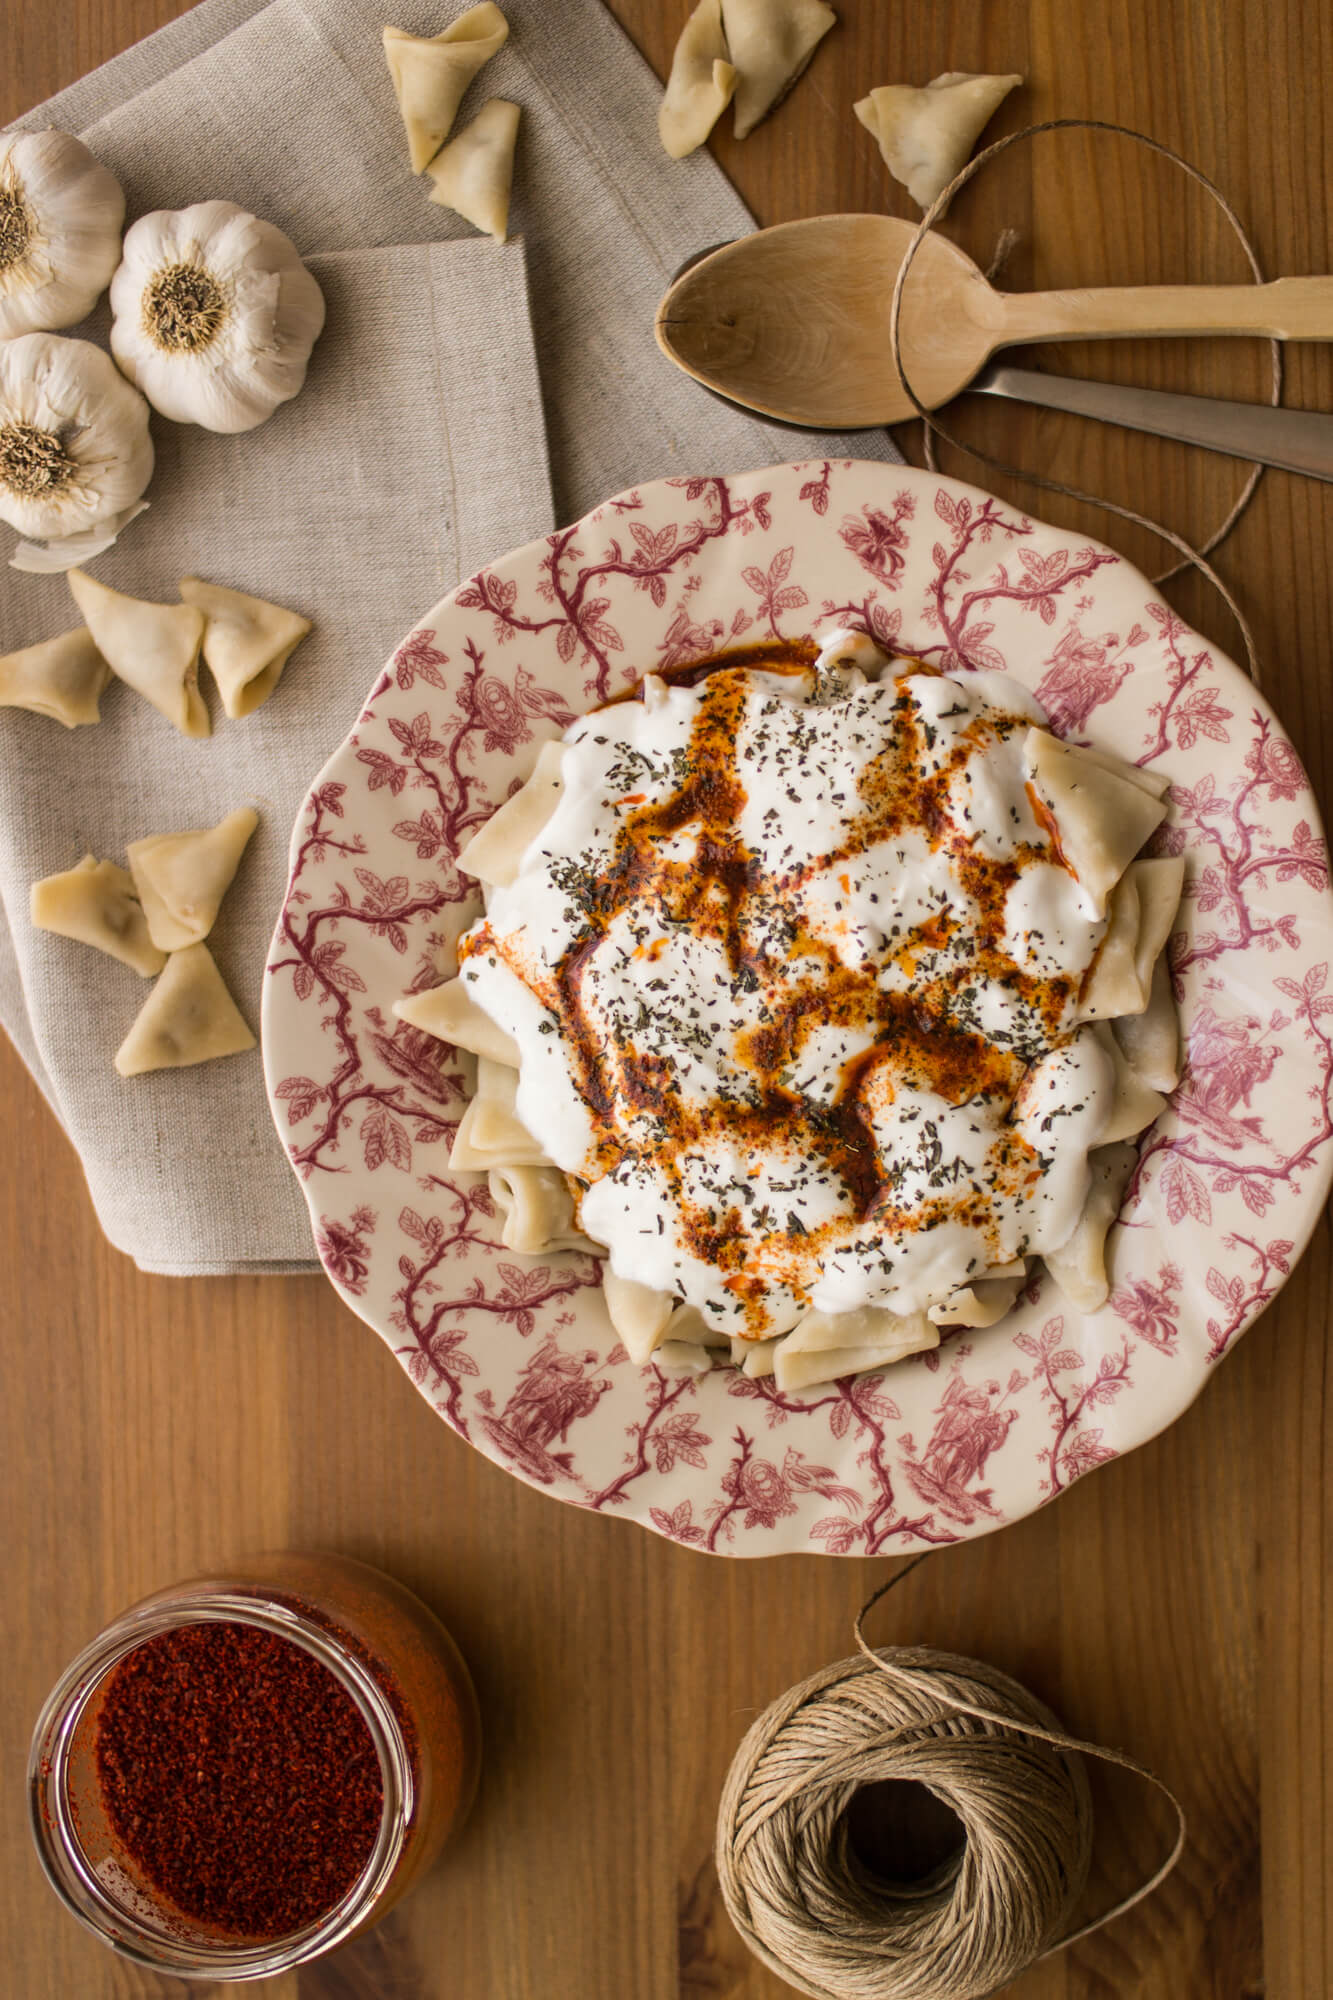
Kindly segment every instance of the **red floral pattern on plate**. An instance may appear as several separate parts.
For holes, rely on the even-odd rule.
[[[1029,1511],[1171,1422],[1278,1289],[1315,1224],[1333,1172],[1333,904],[1319,816],[1295,753],[1259,695],[1119,558],[937,475],[855,461],[825,461],[742,476],[669,480],[635,490],[469,579],[409,634],[375,684],[354,731],[314,784],[294,833],[290,885],[272,948],[264,999],[264,1052],[274,1116],[309,1199],[320,1258],[345,1299],[380,1333],[441,1417],[495,1461],[564,1500],[635,1519],[683,1545],[722,1554],[898,1552],[986,1532]],[[594,1261],[566,1254],[526,1260],[503,1250],[484,1179],[448,1173],[447,1151],[467,1096],[462,1064],[391,1013],[399,994],[437,983],[477,905],[453,857],[527,772],[541,740],[646,669],[692,658],[748,634],[807,634],[839,621],[956,672],[1005,668],[1036,691],[1061,733],[1169,772],[1171,814],[1154,847],[1187,857],[1186,895],[1168,952],[1189,1046],[1182,1087],[1145,1141],[1110,1249],[1113,1290],[1105,1309],[1084,1316],[1036,1280],[1010,1318],[885,1371],[790,1395],[728,1369],[695,1380],[632,1367],[608,1328]]]

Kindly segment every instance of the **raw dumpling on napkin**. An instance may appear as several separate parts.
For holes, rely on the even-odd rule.
[[[87,626],[83,626],[0,657],[0,707],[20,708],[59,721],[68,728],[100,722],[99,699],[111,677],[111,670],[99,652]]]
[[[902,184],[924,213],[969,159],[980,133],[1008,93],[1024,81],[1020,74],[997,76],[948,71],[921,88],[903,85],[880,86],[853,105],[856,116],[876,139],[888,171]]]
[[[125,963],[146,978],[158,974],[165,962],[165,953],[153,943],[131,876],[114,862],[97,860],[89,853],[75,868],[33,882],[30,893],[30,916],[35,927],[90,945]]]
[[[115,1057],[115,1067],[122,1076],[129,1077],[158,1069],[184,1067],[247,1051],[255,1046],[255,1039],[230,994],[206,944],[200,943],[172,954]]]
[[[500,242],[505,242],[520,106],[495,98],[484,105],[477,117],[443,148],[426,170],[434,185],[429,200],[450,209]]]
[[[703,143],[736,89],[737,70],[730,61],[722,23],[721,0],[700,0],[681,32],[675,49],[670,73],[658,115],[659,136],[666,152],[673,158],[685,157]]]
[[[129,866],[154,945],[172,953],[204,940],[211,930],[244,851],[258,823],[258,815],[248,807],[230,813],[215,828],[147,837],[131,843],[127,851]]]
[[[310,619],[262,599],[193,577],[184,577],[178,583],[182,600],[203,612],[205,620],[202,643],[203,657],[218,686],[228,718],[243,719],[264,703],[275,688],[290,655],[312,628]]]
[[[736,138],[744,138],[782,100],[806,68],[823,36],[836,24],[836,13],[821,0],[722,0],[723,21],[729,54],[738,74],[734,97]]]
[[[187,737],[204,738],[212,733],[207,708],[198,689],[198,663],[204,624],[203,613],[191,605],[154,603],[118,592],[75,568],[68,573],[68,584],[91,632],[94,643],[117,677],[144,697]]]
[[[413,172],[422,172],[447,138],[460,102],[472,78],[508,38],[508,22],[492,0],[481,0],[433,38],[417,37],[390,25],[383,29],[383,45],[407,135]]]

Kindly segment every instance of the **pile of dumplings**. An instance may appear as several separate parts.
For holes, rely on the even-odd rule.
[[[136,691],[188,737],[205,738],[212,734],[210,717],[198,683],[200,656],[215,679],[227,717],[237,720],[252,713],[270,697],[293,650],[312,628],[309,618],[257,597],[191,576],[180,579],[180,604],[159,604],[118,592],[76,568],[67,573],[69,585],[85,624],[0,658],[0,707],[15,707],[46,716],[72,728],[100,721],[100,696],[113,675]]]
[[[658,118],[660,142],[672,158],[686,157],[705,141],[726,106],[734,101],[734,133],[742,139],[780,103],[806,68],[823,36],[836,24],[836,13],[821,0],[699,0],[679,36]],[[876,138],[886,165],[924,212],[966,163],[981,131],[1010,91],[1025,80],[1018,74],[997,76],[947,71],[922,88],[892,84],[876,88],[853,106],[857,117]]]
[[[701,0],[681,31],[659,115],[659,134],[666,152],[674,158],[685,157],[704,142],[723,110],[734,100],[734,133],[743,139],[782,101],[808,65],[820,41],[836,23],[836,13],[821,0]]]
[[[454,211],[501,243],[506,239],[514,157],[520,114],[519,105],[494,97],[454,139],[449,137],[459,105],[472,79],[508,39],[508,21],[493,0],[481,0],[434,37],[417,37],[391,25],[383,29],[383,45],[408,140],[412,172],[427,173],[433,184],[429,200]]]
[[[95,947],[156,982],[115,1056],[115,1068],[125,1077],[217,1059],[252,1049],[256,1043],[205,942],[259,818],[251,808],[240,808],[212,828],[142,838],[127,848],[128,870],[88,853],[76,867],[35,882],[31,890],[31,919],[36,927]]]

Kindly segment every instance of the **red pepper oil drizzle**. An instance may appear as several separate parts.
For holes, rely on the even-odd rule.
[[[901,1210],[894,1201],[894,1169],[881,1160],[863,1097],[873,1078],[933,1092],[955,1107],[983,1098],[1011,1107],[1026,1069],[1025,1060],[950,1017],[957,978],[922,967],[947,945],[956,921],[941,911],[910,930],[884,953],[917,981],[909,993],[886,991],[877,982],[884,960],[851,967],[800,922],[798,892],[811,875],[908,833],[946,850],[979,916],[966,953],[965,975],[1002,981],[1054,1033],[1080,982],[1078,975],[1039,977],[1018,969],[1004,946],[1006,898],[1025,865],[1057,859],[1049,846],[1023,844],[1009,861],[989,858],[954,824],[950,784],[975,753],[1027,721],[984,715],[973,718],[927,775],[922,721],[904,678],[893,706],[893,739],[857,776],[863,809],[837,852],[773,875],[740,836],[746,798],[734,756],[749,687],[744,669],[806,673],[817,657],[813,643],[779,641],[727,651],[662,673],[674,685],[704,688],[680,785],[663,801],[624,796],[613,858],[577,900],[585,922],[539,997],[557,1016],[581,1094],[593,1118],[597,1174],[609,1174],[641,1145],[621,1129],[626,1112],[649,1115],[656,1127],[651,1156],[672,1190],[684,1241],[693,1254],[720,1270],[756,1338],[766,1333],[765,1293],[778,1281],[805,1299],[827,1249],[847,1237],[848,1217],[820,1227],[757,1230],[741,1199],[721,1211],[688,1199],[684,1163],[725,1139],[748,1151],[817,1160],[842,1182],[855,1224],[873,1218],[885,1234],[915,1232],[952,1219],[985,1229],[994,1196],[1029,1191],[1042,1176],[1038,1153],[1014,1130],[993,1160],[989,1191],[960,1186]],[[768,1019],[738,1037],[734,1054],[754,1079],[743,1098],[686,1104],[671,1063],[658,1051],[625,1036],[609,1049],[584,996],[584,980],[615,919],[635,907],[720,943],[737,986],[769,995]],[[833,1103],[807,1098],[790,1082],[807,1027],[830,1023],[872,1034],[873,1047],[847,1062]],[[787,964],[775,964],[756,940],[776,908],[787,920]],[[697,830],[697,848],[688,862],[665,856],[660,846],[686,828]],[[484,924],[463,942],[461,957],[506,951]],[[602,707],[643,696],[640,684]],[[798,960],[812,970],[793,981],[789,967]],[[905,659],[907,675],[930,670]],[[534,986],[531,968],[511,967]]]

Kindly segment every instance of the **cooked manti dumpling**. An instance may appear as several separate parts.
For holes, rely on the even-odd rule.
[[[520,106],[501,99],[488,100],[474,120],[445,145],[426,170],[433,184],[429,198],[433,203],[449,208],[500,243],[506,240],[516,141],[520,117]]]
[[[182,601],[201,610],[205,619],[202,642],[203,658],[217,684],[226,715],[233,720],[245,717],[262,705],[273,692],[292,652],[313,627],[307,617],[254,596],[190,576],[178,583]]]
[[[1120,1143],[1096,1149],[1088,1156],[1092,1174],[1090,1190],[1079,1221],[1069,1240],[1057,1251],[1044,1253],[1043,1261],[1065,1297],[1082,1311],[1093,1312],[1104,1304],[1110,1290],[1105,1261],[1106,1240],[1111,1226],[1115,1221],[1138,1156],[1136,1145]]]
[[[236,1005],[206,945],[199,943],[172,954],[115,1057],[115,1067],[124,1078],[166,1068],[186,1067],[250,1050],[256,1041]]]
[[[1054,823],[1064,860],[1102,915],[1111,894],[1138,850],[1166,816],[1166,805],[1141,784],[1043,729],[1033,728],[1024,739],[1023,770],[1039,802]]]
[[[781,1342],[791,1354],[872,1348],[884,1354],[892,1347],[896,1358],[939,1345],[939,1330],[923,1312],[902,1316],[884,1309],[868,1306],[837,1315],[814,1309],[805,1315]]]
[[[703,143],[736,89],[738,72],[730,61],[722,23],[721,0],[700,0],[681,32],[674,51],[672,65],[658,116],[659,137],[666,152],[673,158],[684,158]]]
[[[477,1006],[468,993],[464,980],[453,979],[435,988],[408,995],[393,1005],[395,1017],[441,1040],[517,1070],[520,1064],[520,1052],[514,1039]]]
[[[921,87],[890,85],[878,87],[853,105],[856,116],[876,139],[886,166],[924,212],[967,162],[982,130],[1009,92],[1025,80],[1020,74],[997,76],[948,71]]]
[[[502,1218],[501,1241],[506,1248],[528,1255],[560,1250],[578,1250],[595,1254],[598,1248],[578,1230],[573,1211],[573,1199],[564,1175],[554,1167],[516,1165],[490,1168],[487,1187]]]
[[[533,771],[524,784],[501,805],[467,841],[457,856],[459,870],[492,887],[510,886],[516,878],[523,854],[550,820],[563,791],[562,768],[565,744],[558,737],[541,745]]]
[[[88,627],[82,626],[0,658],[0,707],[20,708],[60,722],[68,728],[100,722],[99,699],[111,677],[111,670],[98,651]]]
[[[453,1170],[485,1171],[496,1165],[551,1165],[548,1155],[522,1124],[515,1109],[519,1073],[482,1055],[477,1061],[478,1077],[477,1089],[460,1122],[451,1148],[449,1164]]]
[[[461,100],[471,80],[508,37],[508,24],[501,10],[489,0],[468,9],[436,37],[418,37],[390,25],[383,29],[383,45],[408,140],[413,173],[422,173],[448,136]]]
[[[947,1299],[927,1309],[927,1317],[936,1325],[942,1327],[982,1328],[995,1323],[1011,1309],[1018,1292],[1026,1278],[1026,1262],[1020,1259],[1011,1264],[993,1266]]]
[[[782,100],[806,68],[823,36],[836,24],[837,14],[821,0],[723,0],[722,10],[727,49],[737,72],[734,100],[734,136],[742,139]]]
[[[212,733],[208,712],[198,688],[198,662],[205,620],[202,611],[190,604],[160,604],[120,593],[76,568],[68,571],[68,583],[94,642],[115,675],[151,703],[186,736],[203,739]]]
[[[863,1373],[901,1360],[911,1353],[929,1350],[939,1345],[940,1329],[928,1323],[930,1336],[923,1335],[906,1346],[901,1338],[891,1335],[880,1343],[837,1348],[816,1348],[792,1347],[792,1334],[774,1343],[773,1371],[778,1389],[784,1393],[838,1379],[846,1375]],[[884,1314],[886,1321],[896,1316]]]
[[[165,963],[165,952],[154,944],[130,874],[111,861],[98,861],[89,853],[75,868],[35,881],[30,890],[30,919],[36,927],[94,946],[148,978],[158,974]]]
[[[1108,927],[1079,1001],[1077,1019],[1116,1019],[1139,1014],[1148,1006],[1155,968],[1179,906],[1184,874],[1183,857],[1164,857],[1132,861],[1111,895],[1108,910]]]
[[[666,1334],[675,1309],[675,1302],[669,1294],[620,1276],[608,1264],[603,1268],[602,1279],[606,1308],[614,1329],[633,1363],[644,1366]]]
[[[127,851],[130,872],[143,907],[152,941],[164,951],[175,952],[204,940],[211,931],[223,898],[234,877],[242,855],[258,823],[258,815],[248,807],[234,811],[211,829],[145,837],[131,844]]]
[[[1099,1144],[1105,1146],[1137,1136],[1153,1123],[1165,1106],[1165,1098],[1135,1074],[1108,1023],[1098,1021],[1080,1032],[1093,1034],[1111,1061],[1115,1083],[1115,1096],[1107,1122],[1099,1136]]]
[[[1154,968],[1148,1005],[1142,1013],[1118,1019],[1112,1023],[1113,1034],[1134,1076],[1152,1089],[1168,1094],[1175,1090],[1180,1080],[1180,1045],[1179,1022],[1167,959],[1163,954]]]

